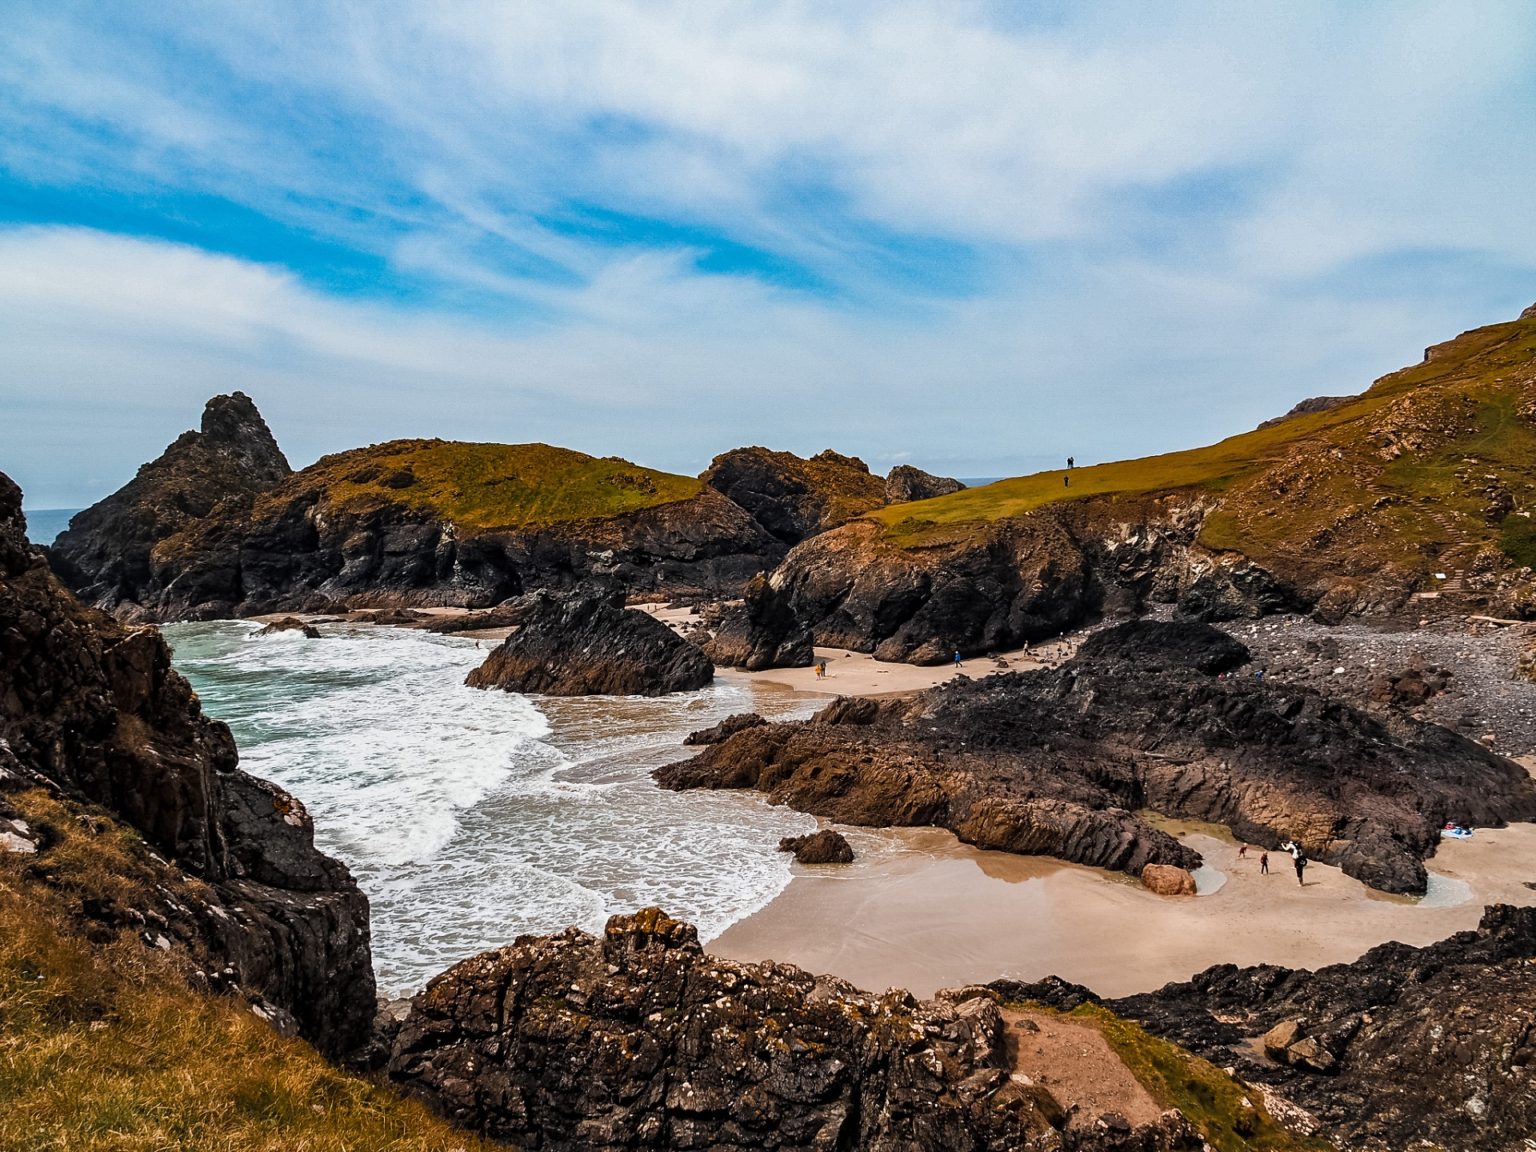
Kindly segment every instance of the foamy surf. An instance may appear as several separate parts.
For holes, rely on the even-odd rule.
[[[347,862],[372,901],[375,966],[382,992],[409,992],[447,965],[525,933],[555,932],[573,923],[593,931],[612,913],[654,903],[694,922],[706,939],[768,903],[789,881],[788,859],[776,852],[778,838],[814,827],[811,817],[769,806],[754,794],[661,791],[650,779],[650,769],[684,754],[678,743],[685,733],[749,708],[770,715],[805,715],[810,705],[772,686],[722,685],[668,698],[543,699],[465,688],[464,675],[487,655],[472,640],[394,628],[323,624],[319,641],[290,632],[261,637],[252,623],[220,622],[168,626],[177,668],[194,684],[209,715],[230,723],[247,771],[275,780],[303,800],[316,820],[318,845]]]

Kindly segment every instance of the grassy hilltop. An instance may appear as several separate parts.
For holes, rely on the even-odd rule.
[[[692,498],[704,488],[698,479],[648,469],[616,458],[595,458],[579,452],[538,443],[513,445],[426,440],[400,440],[326,456],[257,499],[256,514],[308,492],[320,492],[332,508],[360,512],[389,503],[400,503],[471,530],[534,529],[568,521],[607,518]]]
[[[1491,545],[1516,563],[1536,565],[1536,527],[1527,514],[1536,501],[1536,311],[1528,310],[1520,319],[1477,329],[1428,350],[1424,362],[1381,378],[1367,391],[1328,409],[1294,415],[1210,446],[1072,470],[1069,488],[1064,488],[1060,470],[1019,477],[929,500],[870,512],[900,544],[916,547],[963,538],[968,527],[1023,514],[1053,502],[1137,497],[1155,493],[1207,493],[1221,500],[1205,523],[1200,542],[1211,548],[1241,550],[1258,559],[1337,547],[1367,549],[1379,564],[1417,565],[1442,556],[1460,561]]]

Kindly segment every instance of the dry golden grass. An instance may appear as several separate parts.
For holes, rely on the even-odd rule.
[[[112,896],[130,903],[134,888],[160,872],[130,834],[113,825],[94,835],[80,830],[69,807],[38,792],[21,797],[18,806],[50,844],[38,858],[0,856],[0,1152],[153,1152],[197,1149],[212,1152],[475,1152],[490,1146],[447,1125],[385,1085],[340,1071],[300,1040],[282,1038],[237,999],[204,996],[187,987],[171,958],[138,945],[130,932],[96,945],[75,934],[68,911],[83,896]],[[46,883],[33,874],[39,866],[48,873]]]

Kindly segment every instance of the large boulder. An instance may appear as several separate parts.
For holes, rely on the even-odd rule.
[[[965,485],[956,479],[936,476],[910,465],[899,465],[891,470],[886,478],[885,489],[886,502],[892,504],[919,501],[950,494],[964,489]]]
[[[239,770],[235,745],[226,726],[204,717],[192,688],[172,668],[169,650],[153,627],[129,627],[79,602],[52,574],[41,552],[27,545],[18,488],[0,474],[0,791],[41,787],[61,801],[102,810],[134,831],[183,878],[118,887],[154,905],[161,933],[181,941],[204,973],[219,972],[226,986],[237,986],[329,1053],[348,1053],[366,1040],[375,1010],[367,902],[345,866],[314,849],[312,823],[302,804],[281,789]]]
[[[560,696],[609,695],[658,695],[701,688],[712,682],[714,666],[701,650],[646,613],[623,606],[623,594],[582,588],[567,592],[544,590],[527,595],[520,606],[521,625],[468,676],[465,682],[472,687]]]
[[[1185,869],[1170,865],[1148,864],[1142,870],[1140,877],[1143,886],[1158,895],[1173,896],[1196,896],[1196,885],[1193,875]]]
[[[225,504],[227,515],[248,509],[253,497],[276,486],[293,471],[252,400],[241,391],[212,398],[206,405],[199,430],[184,432],[155,460],[142,466],[130,483],[76,516],[50,549],[52,562],[82,598],[109,608],[136,597],[140,588],[149,580],[155,546]]]
[[[797,862],[803,864],[844,864],[853,862],[855,855],[845,837],[833,829],[823,829],[813,833],[801,836],[781,838],[778,848],[782,852],[792,852]]]

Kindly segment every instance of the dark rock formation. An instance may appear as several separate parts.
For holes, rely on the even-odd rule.
[[[968,656],[1052,637],[1107,613],[1136,611],[1149,602],[1177,602],[1188,615],[1203,619],[1227,619],[1307,606],[1308,598],[1239,557],[1212,558],[1195,544],[1204,512],[1201,505],[1171,498],[1118,507],[1075,503],[1046,506],[1020,518],[963,526],[950,539],[908,550],[880,524],[861,520],[815,537],[797,546],[770,576],[747,587],[745,603],[722,628],[716,663],[765,668],[777,659],[787,666],[804,651],[809,664],[810,643],[872,653],[881,660],[931,664],[948,661],[957,650]]]
[[[701,688],[713,679],[713,665],[702,651],[644,612],[623,607],[622,595],[579,589],[570,592],[538,591],[523,598],[521,626],[489,655],[465,680],[472,687],[561,696],[596,695],[658,695]]]
[[[299,632],[307,638],[312,639],[318,639],[321,635],[315,626],[295,617],[286,617],[271,622],[262,628],[257,634],[262,636],[294,631]]]
[[[693,929],[652,909],[610,919],[601,939],[573,929],[554,937],[529,937],[459,964],[427,985],[395,1041],[388,1075],[453,1122],[530,1150],[805,1149],[935,1152],[1037,1149],[1081,1150],[1199,1148],[1200,1142],[1177,1115],[1134,1133],[1055,1132],[1060,1110],[1042,1089],[1009,1078],[1001,1011],[990,997],[918,1002],[902,991],[873,997],[836,978],[812,976],[790,965],[737,963],[706,955]]]
[[[1389,942],[1353,962],[1310,971],[1265,966],[1243,969],[1223,964],[1150,994],[1106,1002],[1113,1011],[1306,1109],[1319,1124],[1319,1134],[1348,1147],[1383,1152],[1426,1146],[1461,1152],[1517,1148],[1536,1128],[1536,1094],[1530,1081],[1536,1064],[1536,908],[1488,907],[1478,928],[1421,949]],[[1066,1009],[1094,997],[1085,989],[1052,981],[1032,986],[1002,981],[992,986],[1009,999],[1040,1000]]]
[[[704,650],[717,665],[756,671],[774,667],[807,667],[814,661],[814,649],[811,632],[797,621],[789,604],[771,588],[766,577],[759,575],[747,585],[745,601],[722,612],[715,624],[715,630]]]
[[[1137,874],[1149,862],[1194,867],[1199,856],[1133,814],[1141,809],[1224,824],[1245,841],[1275,848],[1285,839],[1298,839],[1312,856],[1386,892],[1424,892],[1424,857],[1433,853],[1446,821],[1485,826],[1536,818],[1536,787],[1522,768],[1443,728],[1404,719],[1388,725],[1344,703],[1263,677],[1210,675],[1199,668],[1225,667],[1244,658],[1239,644],[1208,625],[1133,623],[1108,631],[1061,669],[956,680],[905,701],[837,701],[810,720],[747,729],[656,775],[664,787],[759,788],[773,800],[838,822],[874,826],[937,825],[980,847],[1051,856]]]
[[[329,1053],[348,1051],[364,1040],[374,1012],[367,901],[344,866],[314,850],[310,818],[298,801],[277,787],[238,770],[236,748],[225,725],[204,718],[192,689],[171,667],[169,651],[154,628],[130,628],[78,602],[51,573],[41,552],[27,545],[17,486],[0,474],[0,761],[0,784],[11,787],[37,786],[108,810],[194,878],[195,904],[176,902],[166,927],[211,969],[232,968],[230,980],[295,1021],[299,1031]]]
[[[221,506],[223,515],[243,515],[255,495],[273,488],[292,472],[287,461],[249,396],[237,392],[212,398],[205,407],[200,430],[183,433],[158,459],[141,467],[134,479],[115,493],[75,516],[50,550],[53,563],[83,598],[111,609],[123,600],[133,600],[150,577],[155,546]]]
[[[686,745],[705,745],[714,744],[740,731],[768,723],[759,713],[735,713],[714,726],[689,733],[682,742]]]
[[[747,447],[718,455],[700,479],[746,510],[768,532],[784,546],[791,545],[886,503],[885,485],[869,471],[863,461],[828,450],[808,459],[759,447]]]
[[[891,470],[886,479],[885,488],[886,502],[892,504],[918,501],[933,498],[962,490],[966,486],[956,479],[936,476],[909,465],[899,465]]]
[[[804,864],[844,864],[853,862],[855,857],[852,848],[841,834],[831,829],[824,829],[802,836],[781,838],[778,848],[782,852],[792,852],[797,862]]]

